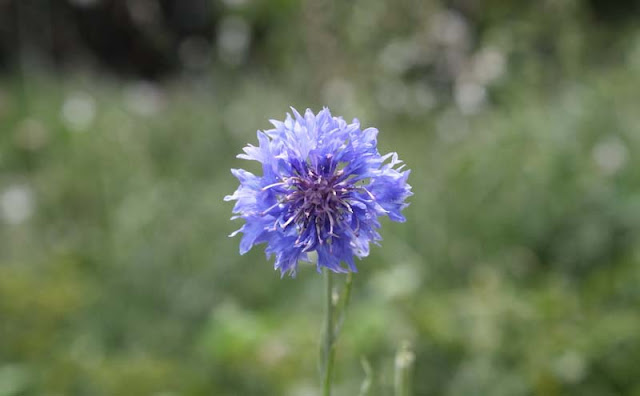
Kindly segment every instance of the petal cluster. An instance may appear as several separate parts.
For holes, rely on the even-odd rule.
[[[309,261],[308,253],[317,252],[317,270],[325,267],[335,272],[356,271],[354,256],[361,258],[369,255],[369,245],[382,239],[377,231],[380,226],[378,217],[386,216],[395,221],[406,221],[401,210],[408,205],[405,201],[411,194],[411,188],[407,181],[410,170],[405,170],[396,153],[381,156],[377,149],[377,128],[361,129],[358,119],[349,124],[340,117],[333,117],[326,107],[316,115],[309,109],[302,115],[292,108],[292,115],[288,113],[284,122],[271,120],[274,128],[258,132],[258,146],[247,145],[239,158],[258,161],[262,166],[262,177],[240,169],[231,169],[240,182],[238,189],[231,195],[225,197],[226,201],[235,200],[234,217],[245,219],[244,225],[230,236],[243,233],[239,253],[244,254],[255,244],[266,243],[266,257],[275,256],[275,269],[295,275],[299,261]]]

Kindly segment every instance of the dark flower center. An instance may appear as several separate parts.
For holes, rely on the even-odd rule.
[[[284,197],[284,202],[289,204],[288,219],[284,225],[285,227],[294,222],[299,230],[300,236],[299,241],[303,241],[305,245],[316,241],[320,244],[325,243],[325,237],[330,244],[332,237],[338,237],[333,231],[337,224],[342,221],[344,211],[352,212],[351,206],[347,200],[349,192],[354,188],[346,181],[340,177],[344,174],[339,170],[332,174],[328,175],[321,174],[313,170],[309,170],[303,175],[298,175],[288,178],[286,182],[291,192]],[[315,238],[311,237],[312,227],[315,231]]]

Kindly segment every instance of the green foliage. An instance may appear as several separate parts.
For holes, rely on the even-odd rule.
[[[615,47],[624,50],[605,61],[597,57],[615,51],[597,41],[605,32],[590,31],[585,9],[577,2],[543,2],[555,12],[535,14],[543,5],[514,10],[490,3],[489,13],[466,9],[471,40],[462,49],[431,47],[424,29],[443,8],[428,2],[371,2],[359,1],[327,9],[312,23],[291,22],[305,37],[287,37],[276,27],[272,59],[237,70],[217,71],[197,84],[187,79],[158,84],[115,81],[93,75],[58,78],[38,72],[2,79],[0,85],[0,395],[306,395],[319,390],[316,367],[322,314],[322,280],[312,267],[301,269],[297,279],[282,279],[258,250],[239,257],[237,241],[226,236],[240,225],[230,221],[231,206],[221,200],[237,186],[228,169],[242,165],[234,156],[272,118],[280,118],[288,107],[329,105],[334,113],[359,117],[364,126],[378,126],[381,151],[397,151],[412,170],[413,195],[405,224],[383,223],[383,242],[360,264],[336,357],[336,394],[356,395],[365,376],[360,363],[363,356],[372,365],[370,396],[391,394],[393,387],[393,356],[405,339],[410,341],[415,357],[413,389],[416,395],[640,395],[640,314],[640,250],[640,112],[640,35],[626,27]],[[460,85],[477,54],[491,46],[504,60],[502,75],[481,83],[486,97],[479,107],[469,106]],[[264,1],[243,12],[263,24],[282,24],[280,15]],[[331,31],[338,47],[319,47],[324,53],[303,58],[296,50]],[[438,56],[459,56],[462,77],[440,63]],[[289,13],[310,11],[293,1],[279,1]],[[332,66],[321,64],[334,52],[343,54]],[[275,64],[286,65],[287,78],[269,69]],[[405,51],[428,47],[424,60]],[[384,67],[385,56],[402,64]]]

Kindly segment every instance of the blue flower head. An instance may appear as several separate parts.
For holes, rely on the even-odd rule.
[[[225,197],[225,201],[236,200],[233,219],[242,217],[246,223],[230,236],[243,232],[239,253],[244,254],[255,244],[266,243],[267,258],[275,254],[275,269],[295,275],[299,261],[309,261],[308,252],[317,252],[317,270],[325,267],[335,272],[356,271],[353,256],[364,257],[369,254],[369,242],[377,243],[381,238],[377,230],[380,226],[378,217],[385,215],[395,221],[406,221],[400,211],[408,205],[404,200],[413,193],[407,181],[410,170],[404,170],[395,152],[381,156],[377,149],[377,128],[360,129],[358,119],[349,124],[340,117],[333,117],[326,107],[316,115],[309,109],[302,115],[292,108],[293,116],[288,114],[284,122],[272,120],[273,129],[258,132],[259,147],[248,145],[239,158],[258,161],[262,164],[263,176],[258,176],[241,169],[232,169],[232,174],[240,180],[240,186],[233,194]]]

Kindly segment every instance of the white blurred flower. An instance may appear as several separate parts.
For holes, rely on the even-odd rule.
[[[582,355],[575,351],[567,351],[556,359],[553,366],[555,372],[564,382],[571,383],[577,383],[583,378],[587,370],[587,365]]]
[[[66,126],[70,129],[78,132],[87,130],[93,122],[96,114],[96,103],[92,96],[85,92],[77,92],[70,94],[65,100],[61,112],[62,119]]]
[[[387,44],[385,48],[380,52],[378,60],[381,66],[386,72],[394,74],[400,74],[404,72],[417,62],[419,57],[420,49],[415,40],[394,40]]]
[[[503,75],[506,68],[506,63],[504,54],[495,48],[488,47],[481,50],[473,56],[472,63],[472,69],[471,73],[475,81],[481,84],[489,84]]]
[[[34,195],[32,190],[30,187],[23,185],[14,185],[4,190],[0,195],[0,215],[5,222],[9,224],[16,225],[23,223],[31,216],[34,210]]]
[[[438,44],[456,48],[465,48],[469,45],[470,37],[468,25],[464,17],[457,13],[452,11],[444,11],[434,15],[431,21],[431,35]]]
[[[248,23],[242,17],[227,17],[222,20],[219,26],[217,38],[218,49],[219,55],[222,61],[230,65],[238,65],[244,62],[248,54],[250,39],[251,29]]]
[[[455,84],[454,98],[457,106],[463,114],[474,114],[481,110],[486,98],[486,90],[483,85],[473,82],[460,81]]]
[[[622,140],[615,136],[611,136],[602,140],[595,145],[592,150],[592,156],[594,161],[603,174],[608,175],[612,175],[616,173],[626,165],[628,157],[628,149]]]

